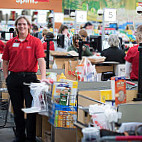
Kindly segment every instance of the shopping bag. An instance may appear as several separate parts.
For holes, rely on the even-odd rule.
[[[95,65],[91,65],[93,64],[87,59],[89,58],[84,57],[80,63],[81,64],[77,65],[75,73],[77,76],[78,81],[90,81],[88,82],[92,81],[96,81],[97,79],[97,73],[95,67]]]

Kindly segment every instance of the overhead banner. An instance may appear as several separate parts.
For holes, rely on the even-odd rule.
[[[37,0],[35,1],[42,2],[49,2],[49,0]]]
[[[62,12],[62,0],[0,0],[0,8],[3,9],[28,9],[43,10],[53,10],[55,12]]]
[[[39,2],[49,2],[49,0],[16,0],[16,3],[24,4],[25,3],[37,4]]]

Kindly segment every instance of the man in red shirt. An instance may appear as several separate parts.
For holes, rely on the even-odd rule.
[[[127,53],[125,57],[126,63],[126,71],[125,69],[126,74],[126,78],[130,78],[129,77],[131,78],[129,79],[138,80],[138,76],[139,64],[139,53],[138,49],[139,43],[142,43],[142,25],[141,25],[137,27],[137,30],[135,34],[136,36],[136,43],[137,41],[138,45],[136,45],[130,48]]]
[[[126,68],[127,66],[126,71],[127,72],[126,77],[127,77],[134,80],[138,80],[138,76],[139,64],[139,56],[138,45],[134,45],[136,46],[131,47],[128,51],[125,57],[126,63]]]
[[[18,34],[19,35],[15,37],[7,42],[3,55],[3,69],[4,77],[6,80],[6,82],[8,90],[11,100],[14,111],[14,115],[16,127],[16,139],[12,142],[26,142],[35,142],[36,140],[36,114],[27,114],[27,116],[26,125],[25,125],[24,114],[21,109],[23,108],[24,101],[25,99],[25,104],[27,108],[31,107],[32,99],[33,99],[30,93],[30,88],[22,83],[26,82],[25,83],[37,82],[37,78],[36,73],[38,69],[38,63],[40,69],[41,75],[41,79],[45,79],[46,77],[46,64],[44,58],[44,53],[43,46],[40,40],[40,39],[37,38],[30,35],[30,27],[31,25],[28,19],[24,16],[21,16],[16,19],[15,24],[16,29]],[[25,126],[27,132],[25,133]]]

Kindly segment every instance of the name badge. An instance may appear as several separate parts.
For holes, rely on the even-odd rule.
[[[11,47],[19,47],[19,44],[21,43],[13,43],[13,46]]]

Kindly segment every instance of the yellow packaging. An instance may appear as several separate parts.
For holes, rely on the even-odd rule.
[[[65,111],[59,111],[58,114],[58,126],[56,127],[66,127],[66,115],[67,115]]]
[[[100,98],[101,102],[105,103],[106,100],[112,100],[112,90],[100,90],[100,94],[101,100]]]

